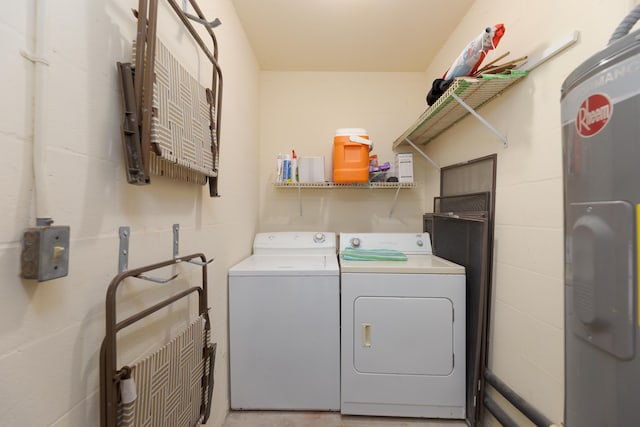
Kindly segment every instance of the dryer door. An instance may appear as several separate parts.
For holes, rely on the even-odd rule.
[[[354,367],[360,373],[421,375],[433,375],[442,376],[449,375],[453,369],[453,304],[448,298],[400,297],[358,297],[354,303]]]

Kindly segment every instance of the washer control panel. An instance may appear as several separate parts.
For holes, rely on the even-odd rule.
[[[336,253],[336,233],[330,232],[270,232],[268,233],[258,233],[255,237],[253,247],[253,254],[272,254],[293,255],[316,254],[324,254],[328,255]]]

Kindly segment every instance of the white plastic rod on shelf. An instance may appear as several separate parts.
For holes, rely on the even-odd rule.
[[[568,35],[557,41],[551,46],[539,53],[529,59],[522,69],[525,71],[530,71],[542,64],[565,49],[576,43],[579,36],[579,32],[574,30]]]
[[[435,168],[439,170],[440,166],[433,160],[427,155],[415,144],[408,138],[403,139],[411,146],[421,155],[432,164]]]
[[[503,141],[503,145],[505,148],[509,145],[506,137],[496,129],[485,119],[481,116],[471,107],[462,100],[459,96],[454,93],[451,93],[451,96],[462,106],[471,114],[475,117],[482,123],[491,131]]]

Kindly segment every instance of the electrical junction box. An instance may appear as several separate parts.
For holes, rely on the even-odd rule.
[[[70,226],[53,226],[49,225],[54,222],[48,218],[43,221],[40,218],[36,227],[29,228],[24,232],[22,241],[21,264],[21,277],[28,279],[35,279],[39,281],[47,281],[68,275],[70,231]]]

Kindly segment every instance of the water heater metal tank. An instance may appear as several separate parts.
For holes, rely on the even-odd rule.
[[[565,425],[569,427],[640,426],[640,333],[638,255],[640,196],[640,30],[620,38],[587,60],[571,73],[562,86],[561,110],[563,149],[565,255]]]

